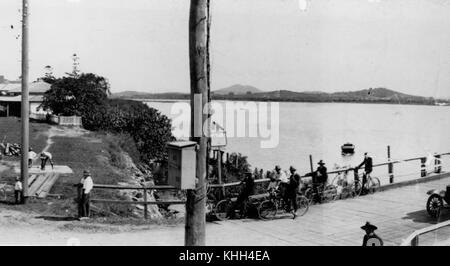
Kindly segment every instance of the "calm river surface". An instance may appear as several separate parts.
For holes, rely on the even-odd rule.
[[[323,103],[279,103],[279,141],[275,148],[261,148],[261,141],[268,138],[254,137],[228,137],[227,152],[239,152],[248,156],[248,160],[252,167],[271,169],[278,163],[285,170],[292,164],[303,174],[309,171],[309,155],[313,155],[314,167],[320,159],[324,160],[329,170],[334,169],[336,165],[343,166],[350,165],[354,166],[362,161],[364,152],[369,152],[375,163],[385,162],[387,158],[387,146],[391,145],[391,155],[393,159],[404,159],[429,155],[434,153],[450,152],[450,107],[442,106],[432,106],[377,104]],[[420,161],[414,161],[395,165],[394,170],[396,181],[420,177]],[[174,101],[145,101],[149,106],[157,109],[172,119],[180,119],[179,110],[174,113]],[[347,142],[351,142],[356,146],[355,155],[348,157],[343,157],[340,152],[340,146]],[[387,182],[387,166],[376,168],[373,173],[380,177],[382,184]],[[443,156],[443,170],[450,170],[450,156]],[[227,101],[220,101],[219,104],[225,105]],[[427,170],[433,169],[431,163]]]

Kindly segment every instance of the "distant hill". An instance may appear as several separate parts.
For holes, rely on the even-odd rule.
[[[381,103],[404,104],[416,104],[435,105],[435,99],[430,97],[426,97],[410,95],[383,88],[364,89],[364,90],[340,92],[329,93],[314,91],[297,92],[286,90],[281,90],[264,92],[254,87],[238,85],[233,86],[212,92],[212,99],[219,100],[227,100],[266,101],[306,102],[344,102],[367,103]],[[129,91],[127,92],[115,93],[110,97],[115,98],[140,99],[190,99],[189,93],[161,93],[155,94]]]
[[[109,97],[111,98],[132,99],[189,99],[190,95],[186,93],[151,93],[142,92],[130,91],[123,91],[125,92],[114,93]]]
[[[237,95],[248,94],[259,93],[263,92],[261,90],[255,87],[246,85],[245,85],[236,84],[229,87],[216,90],[211,93],[214,95],[231,95],[229,94]]]

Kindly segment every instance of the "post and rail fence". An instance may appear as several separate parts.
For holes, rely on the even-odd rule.
[[[394,166],[396,164],[404,163],[405,162],[420,161],[420,167],[418,173],[418,178],[413,180],[420,180],[420,178],[426,177],[428,174],[426,168],[427,157],[425,156],[411,158],[400,160],[392,160],[390,152],[390,146],[388,146],[388,161],[380,163],[374,164],[372,168],[387,166],[388,170],[389,185],[393,184],[395,183]],[[446,155],[450,155],[450,152],[447,153],[433,154],[434,160],[434,167],[433,172],[437,174],[442,173],[442,165],[441,158]],[[209,184],[209,188],[216,189],[220,188],[220,189],[233,187],[242,184],[239,180],[238,182],[225,183],[221,184]],[[354,167],[348,168],[343,168],[326,172],[329,174],[339,174],[343,172],[353,171],[357,171],[358,169]],[[271,180],[266,177],[264,178],[254,180],[256,184],[267,182]],[[310,177],[307,175],[302,175],[301,178]],[[310,163],[312,167],[312,158],[310,155]]]
[[[114,185],[94,184],[93,189],[105,189],[128,190],[143,190],[143,201],[126,201],[122,200],[102,199],[91,199],[90,202],[97,203],[116,204],[139,205],[144,205],[144,218],[148,220],[148,205],[167,204],[184,204],[187,202],[180,200],[176,201],[162,200],[148,201],[147,192],[153,190],[178,190],[175,187],[166,185],[144,186],[124,186]],[[77,189],[77,202],[81,202],[82,184],[76,184],[74,185]]]
[[[91,199],[90,201],[94,203],[119,204],[138,205],[144,205],[144,216],[146,220],[148,217],[148,205],[163,204],[185,204],[187,201],[177,200],[170,201],[164,200],[148,201],[147,196],[147,192],[153,190],[177,190],[177,188],[172,186],[166,185],[144,186],[126,186],[112,185],[94,184],[94,189],[105,189],[128,190],[143,190],[143,201],[130,201],[106,199]],[[427,175],[425,164],[427,157],[418,157],[401,160],[391,160],[388,156],[388,161],[382,163],[374,164],[373,167],[377,167],[388,166],[388,170],[389,184],[384,186],[391,186],[394,182],[393,164],[398,164],[403,162],[420,161],[420,173],[418,170],[418,178],[411,180],[416,182]],[[230,189],[238,186],[242,183],[239,180],[238,182],[234,182],[218,184],[208,184],[208,189],[218,189],[222,191],[226,189]],[[442,173],[442,164],[441,160],[442,156],[450,155],[450,151],[449,153],[442,153],[433,155],[435,159],[433,172],[437,174]],[[340,169],[329,171],[328,174],[337,174],[350,171],[357,171],[357,168],[343,168]],[[261,184],[265,182],[270,182],[269,178],[255,179],[255,184]],[[79,184],[73,185],[78,188],[78,200],[81,200],[81,188]],[[309,175],[304,175],[300,177],[305,179]]]

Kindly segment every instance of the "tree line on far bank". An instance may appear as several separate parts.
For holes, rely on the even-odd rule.
[[[145,163],[161,160],[167,160],[166,143],[175,139],[171,132],[171,122],[169,118],[161,113],[157,110],[149,107],[144,103],[136,101],[119,99],[109,99],[110,91],[110,86],[105,78],[91,73],[83,73],[81,74],[69,74],[60,78],[56,78],[52,76],[47,76],[41,79],[51,84],[51,88],[45,94],[41,107],[45,110],[51,110],[53,114],[64,116],[82,116],[83,128],[94,131],[103,131],[120,134],[127,134],[134,140],[136,147],[140,154],[140,159]]]

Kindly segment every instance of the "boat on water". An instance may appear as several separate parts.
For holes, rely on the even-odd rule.
[[[355,147],[356,146],[350,143],[346,143],[341,146],[341,151],[343,155],[349,155],[354,154]]]

